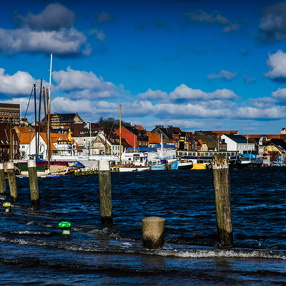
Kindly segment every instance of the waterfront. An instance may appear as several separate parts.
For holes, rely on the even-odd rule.
[[[285,194],[286,186],[285,167],[230,170],[234,245],[233,250],[218,250],[217,246],[214,201],[211,170],[183,170],[130,173],[112,173],[113,223],[112,227],[104,227],[100,222],[98,195],[98,179],[96,175],[76,177],[68,176],[55,179],[39,178],[40,200],[41,209],[37,212],[30,211],[28,178],[18,179],[19,206],[13,209],[12,214],[2,214],[0,237],[1,256],[0,261],[1,285],[176,285],[285,285],[286,277],[286,209]],[[165,246],[158,250],[150,250],[142,248],[141,233],[141,219],[154,215],[163,217],[166,221]],[[72,225],[72,235],[64,238],[57,226],[60,221],[69,221]]]

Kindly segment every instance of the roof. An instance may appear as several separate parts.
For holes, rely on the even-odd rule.
[[[138,130],[146,130],[140,125],[135,125],[134,127]]]
[[[244,136],[240,135],[224,135],[226,136],[232,140],[237,143],[247,143],[247,140]]]
[[[59,117],[60,121],[67,122],[74,122],[74,118],[77,117],[78,117],[82,120],[80,116],[76,113],[63,113],[65,114],[53,113],[55,114],[51,114],[51,118],[58,117]]]
[[[161,141],[160,137],[156,134],[149,131],[146,131],[147,135],[149,139],[149,144],[159,144]]]
[[[266,146],[272,144],[277,145],[275,146],[279,146],[285,150],[286,150],[286,142],[284,140],[280,139],[271,139],[266,145]]]
[[[18,134],[19,142],[19,144],[30,144],[30,143],[33,139],[35,137],[35,133],[30,131],[26,132],[22,132]]]

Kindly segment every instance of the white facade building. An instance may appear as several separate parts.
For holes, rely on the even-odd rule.
[[[255,151],[255,144],[251,142],[249,142],[247,138],[241,135],[225,135],[225,134],[221,136],[221,138],[227,145],[227,151],[239,151],[237,152],[241,154],[246,153],[250,153],[253,151]]]

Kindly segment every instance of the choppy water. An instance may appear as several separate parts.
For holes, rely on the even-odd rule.
[[[212,170],[188,170],[160,171],[133,173],[112,173],[113,225],[109,228],[100,223],[98,187],[98,177],[94,175],[86,177],[77,177],[69,176],[56,179],[39,179],[40,199],[41,210],[36,211],[30,210],[29,184],[27,178],[17,179],[19,198],[19,204],[14,207],[11,214],[5,214],[3,209],[0,228],[0,285],[286,285],[286,168],[256,168],[230,171],[232,199],[232,215],[234,235],[234,247],[230,250],[221,250],[216,247],[217,243],[215,213],[212,179]],[[149,216],[160,216],[166,220],[165,243],[163,249],[151,250],[143,248],[141,237],[141,220]],[[72,225],[72,236],[62,236],[57,226],[60,221],[69,221]]]

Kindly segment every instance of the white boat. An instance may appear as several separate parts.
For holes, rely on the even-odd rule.
[[[150,167],[148,166],[143,166],[131,164],[122,164],[120,165],[112,165],[111,168],[115,168],[116,169],[120,172],[134,172],[149,171],[150,169]]]
[[[193,162],[191,161],[179,161],[178,164],[178,169],[192,169],[193,165]]]

